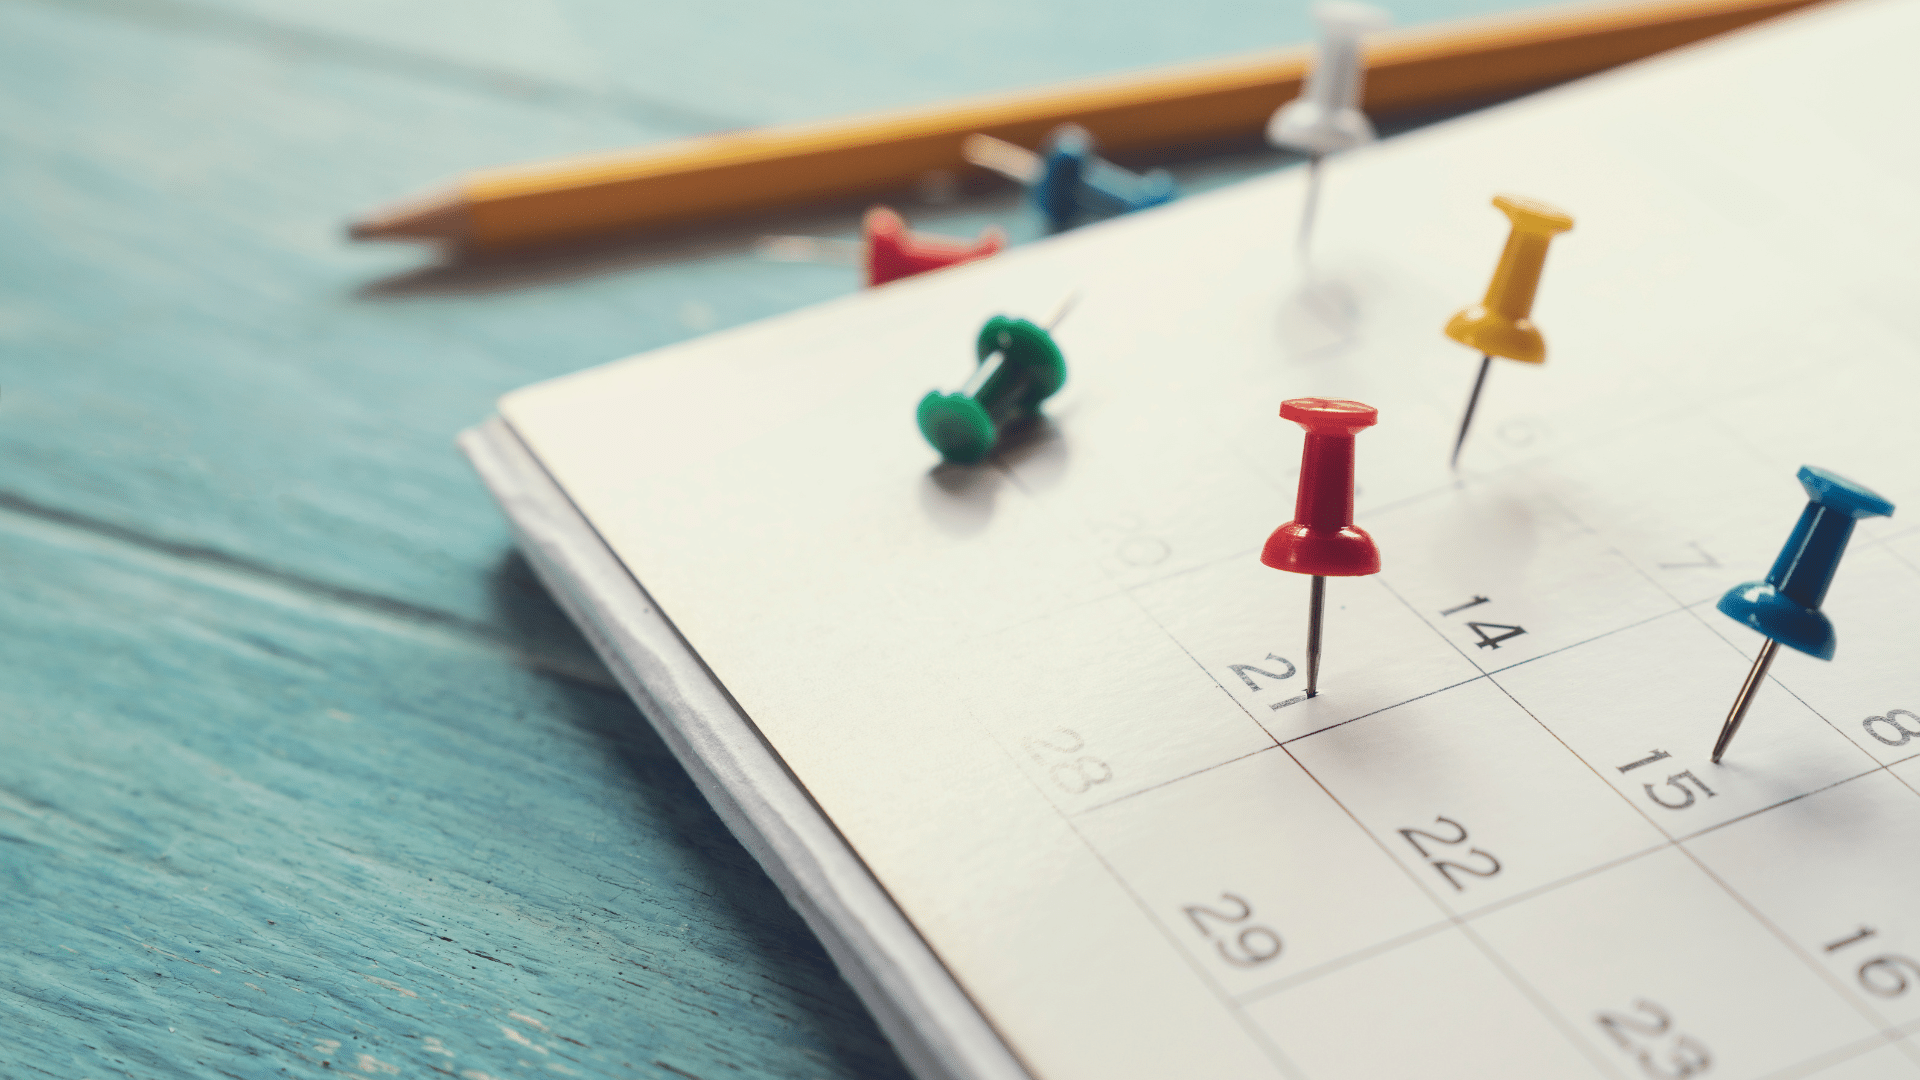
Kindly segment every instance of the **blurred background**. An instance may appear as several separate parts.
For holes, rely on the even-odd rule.
[[[1310,41],[1306,3],[884,2],[630,4],[599,0],[16,0],[0,7],[0,628],[0,933],[0,1073],[15,1077],[367,1075],[897,1077],[900,1064],[798,918],[713,815],[667,751],[534,580],[452,439],[520,385],[849,293],[861,282],[857,268],[764,261],[750,250],[762,232],[854,238],[865,201],[479,259],[447,260],[428,247],[346,241],[348,219],[473,169],[771,123],[811,120]],[[995,222],[1024,244],[1043,230],[1012,184],[981,180],[889,199],[917,228],[966,237]],[[1194,192],[1299,161],[1249,142],[1159,160]],[[1406,26],[1518,8],[1500,0],[1395,0],[1391,13]],[[1387,132],[1432,118],[1384,117]]]

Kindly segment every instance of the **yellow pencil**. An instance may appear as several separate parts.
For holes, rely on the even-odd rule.
[[[1297,95],[1312,58],[1305,47],[847,119],[715,134],[622,152],[486,170],[468,176],[454,190],[391,207],[351,225],[355,239],[428,239],[476,249],[494,249],[720,217],[781,205],[882,193],[908,187],[931,172],[965,169],[960,142],[975,131],[1032,147],[1056,125],[1071,120],[1085,127],[1109,150],[1142,151],[1256,134],[1277,106]],[[1814,0],[1656,0],[1647,2],[1553,9],[1381,35],[1367,44],[1366,109],[1378,115],[1510,96],[1604,69],[1818,2]]]

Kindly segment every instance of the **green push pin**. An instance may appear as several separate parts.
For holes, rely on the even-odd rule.
[[[962,388],[954,393],[929,392],[920,402],[915,415],[923,437],[950,463],[975,464],[985,459],[995,446],[1000,433],[1009,425],[1036,412],[1040,403],[1060,389],[1067,377],[1063,356],[1046,329],[1024,319],[994,316],[981,328],[976,345],[978,366]],[[1056,326],[1065,309],[1049,323]]]

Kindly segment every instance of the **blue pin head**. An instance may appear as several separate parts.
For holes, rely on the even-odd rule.
[[[1177,187],[1171,175],[1158,168],[1143,174],[1133,174],[1098,157],[1091,135],[1078,125],[1066,124],[1052,131],[1042,152],[1043,172],[1030,191],[1031,202],[1044,214],[1052,231],[1066,230],[1083,216],[1111,216],[1168,202],[1177,196]]]
[[[1833,627],[1820,608],[1858,518],[1892,515],[1894,505],[1869,489],[1825,469],[1803,465],[1797,475],[1810,500],[1765,580],[1741,584],[1722,596],[1717,609],[1782,644],[1825,660],[1833,657],[1836,643]]]

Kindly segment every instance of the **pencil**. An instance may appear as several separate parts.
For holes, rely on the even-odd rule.
[[[469,175],[455,189],[384,209],[349,226],[354,239],[432,240],[470,249],[497,249],[723,217],[777,206],[897,191],[932,173],[965,169],[960,142],[974,132],[1033,147],[1056,125],[1071,120],[1090,130],[1103,147],[1129,153],[1256,135],[1277,106],[1297,95],[1311,64],[1312,48],[1303,47],[826,122],[713,134],[628,151],[486,170]],[[1380,35],[1368,43],[1365,108],[1376,114],[1438,108],[1515,95],[1651,55],[1817,2],[1813,0],[1658,0],[1552,9]]]

